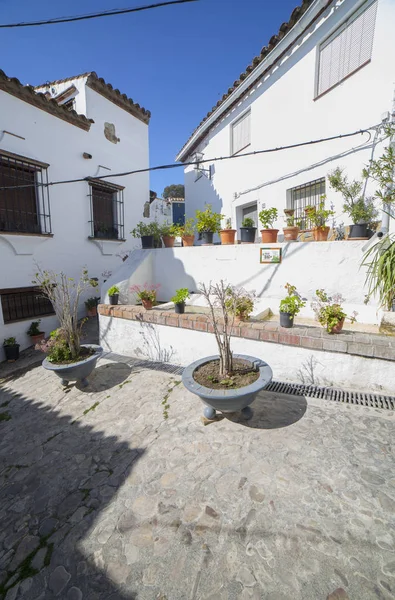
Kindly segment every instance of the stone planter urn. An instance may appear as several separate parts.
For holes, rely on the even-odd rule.
[[[62,380],[62,385],[68,385],[69,381],[78,381],[84,387],[88,385],[87,377],[91,374],[95,367],[98,359],[103,355],[103,348],[94,344],[85,344],[80,347],[90,348],[94,350],[94,353],[82,360],[74,363],[61,365],[50,362],[45,358],[42,364],[45,369],[52,371]]]
[[[266,362],[251,356],[239,354],[234,354],[233,357],[250,363],[257,370],[259,370],[259,376],[257,380],[250,384],[236,389],[213,389],[200,385],[194,378],[194,372],[203,365],[212,361],[219,359],[219,356],[212,356],[206,357],[194,362],[184,369],[182,377],[182,382],[187,389],[198,396],[205,406],[204,411],[204,416],[209,419],[213,419],[218,411],[224,413],[231,413],[241,411],[245,418],[250,418],[253,412],[249,406],[255,399],[258,393],[268,386],[272,379],[273,374],[271,368]]]

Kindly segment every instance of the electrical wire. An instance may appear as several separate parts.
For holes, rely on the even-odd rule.
[[[0,24],[0,28],[14,28],[47,25],[72,22],[85,20],[109,16],[126,14],[135,12],[139,12],[151,9],[172,5],[194,2],[199,0],[167,0],[169,1],[131,8],[118,9],[114,9],[97,13],[64,17],[60,17],[52,19],[39,21],[23,22],[7,24]]]
[[[189,166],[194,166],[198,167],[203,164],[216,162],[253,156],[262,154],[271,153],[322,143],[338,139],[346,138],[367,133],[371,130],[376,128],[377,125],[366,129],[362,129],[352,132],[304,142],[296,143],[284,146],[253,151],[240,154],[223,156],[200,160],[181,163],[168,164],[151,167],[118,173],[93,177],[89,176],[82,178],[73,179],[44,183],[36,183],[13,186],[0,187],[0,191],[14,189],[26,188],[39,186],[46,187],[57,185],[96,180],[96,181],[109,178],[114,178],[143,173],[178,168]]]

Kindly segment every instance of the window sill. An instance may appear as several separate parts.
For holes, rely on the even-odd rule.
[[[51,238],[55,235],[51,233],[43,234],[45,233],[34,233],[20,232],[6,231],[0,230],[0,235],[15,236],[32,237],[36,238],[37,237]]]
[[[98,237],[88,236],[88,239],[92,241],[99,242],[110,242],[121,243],[126,241],[126,239],[124,238],[102,238]]]
[[[16,323],[32,321],[36,319],[36,320],[49,317],[54,317],[56,316],[55,312],[51,313],[42,314],[30,317],[26,317],[22,319],[17,319],[9,321],[4,321],[4,325],[12,325]]]

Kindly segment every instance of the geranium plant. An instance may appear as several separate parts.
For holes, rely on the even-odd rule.
[[[130,291],[136,294],[137,298],[138,298],[142,301],[146,301],[151,302],[154,304],[156,303],[157,292],[161,284],[150,284],[146,283],[143,285],[135,284],[130,287]]]
[[[306,305],[306,301],[302,299],[302,298],[298,292],[296,287],[288,283],[284,286],[287,291],[287,295],[286,298],[282,299],[280,303],[280,312],[286,313],[292,315],[293,317],[299,313],[302,308]]]
[[[343,322],[347,317],[353,324],[356,320],[357,313],[355,310],[350,317],[347,315],[342,307],[342,304],[345,300],[341,294],[334,294],[330,296],[326,293],[324,289],[317,289],[316,294],[311,305],[320,324],[326,329],[328,333],[332,333],[339,323]]]
[[[254,308],[254,294],[245,290],[244,288],[236,288],[233,286],[228,286],[225,304],[227,310],[238,318],[244,320],[248,320]]]

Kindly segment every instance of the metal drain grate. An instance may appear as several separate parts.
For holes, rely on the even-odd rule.
[[[333,388],[321,386],[272,381],[265,389],[265,391],[273,392],[297,396],[314,397],[319,399],[330,400],[347,404],[390,410],[395,410],[395,397],[361,392],[349,391]],[[117,362],[123,362],[134,368],[138,368],[159,371],[177,375],[182,375],[184,369],[183,367],[162,362],[143,360],[124,356],[112,353],[108,353],[103,356]]]
[[[395,397],[361,392],[347,391],[333,388],[310,385],[287,383],[274,381],[266,387],[266,391],[274,392],[299,396],[312,397],[355,405],[391,410],[395,410]]]

